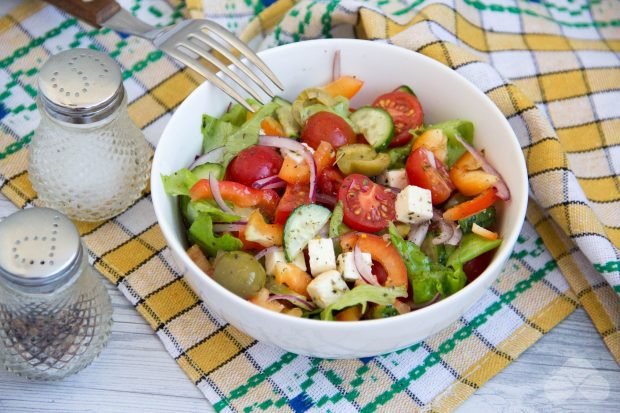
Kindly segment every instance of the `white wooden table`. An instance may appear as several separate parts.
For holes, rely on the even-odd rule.
[[[207,401],[176,364],[147,324],[115,287],[105,281],[114,306],[112,336],[107,347],[93,364],[78,374],[61,382],[45,383],[30,382],[0,370],[0,413],[27,412],[157,412],[204,412],[210,410]],[[618,411],[620,404],[620,369],[604,345],[585,312],[579,309],[499,374],[488,382],[461,407],[460,412],[500,411],[525,413],[552,410],[602,412]],[[6,216],[17,209],[0,194],[0,217]]]

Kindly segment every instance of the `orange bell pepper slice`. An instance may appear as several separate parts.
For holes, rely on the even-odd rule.
[[[231,181],[219,181],[219,187],[220,193],[223,199],[232,203],[241,208],[252,207],[258,207],[267,215],[271,217],[274,213],[280,199],[278,194],[272,190],[255,189],[239,183]],[[201,200],[214,198],[213,197],[208,179],[201,179],[190,189],[190,193],[192,200]]]
[[[285,136],[284,130],[281,124],[274,118],[269,116],[263,119],[260,126],[263,131],[264,131],[266,135],[279,136]]]
[[[338,321],[357,321],[361,319],[362,314],[361,309],[361,305],[357,305],[355,306],[349,307],[339,312],[334,318]]]
[[[310,182],[310,168],[306,162],[297,163],[293,158],[286,156],[279,173],[279,177],[286,182],[290,184],[305,184]],[[320,145],[316,149],[313,156],[317,170],[317,176],[324,169],[333,165],[336,157],[336,153],[333,147],[329,142],[321,141]]]
[[[380,236],[369,234],[349,233],[341,236],[340,240],[341,246],[344,251],[352,251],[357,244],[361,251],[371,254],[372,259],[377,261],[383,266],[387,273],[387,277],[384,285],[388,287],[393,286],[407,286],[408,282],[407,271],[406,267],[399,253],[393,245]]]
[[[365,83],[361,80],[351,76],[342,76],[323,87],[323,88],[327,93],[333,97],[342,96],[348,99],[353,98]]]
[[[283,225],[279,224],[268,224],[258,210],[254,210],[249,216],[244,232],[244,238],[248,241],[258,243],[264,247],[281,246],[283,238]]]
[[[489,188],[476,197],[470,200],[457,205],[447,210],[443,214],[443,219],[451,221],[456,221],[473,215],[491,206],[498,199],[495,188]]]
[[[274,270],[274,276],[277,283],[285,285],[293,291],[309,298],[309,294],[307,292],[307,286],[312,280],[310,275],[295,265],[288,263],[277,263]]]

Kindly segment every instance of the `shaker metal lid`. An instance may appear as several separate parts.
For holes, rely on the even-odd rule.
[[[80,264],[81,256],[81,246],[79,233],[73,223],[66,216],[55,210],[47,208],[30,208],[17,212],[0,222],[0,277],[4,277],[19,284],[33,286],[46,285],[73,273],[73,269]]]
[[[48,114],[55,118],[66,122],[79,124],[96,122],[108,116],[116,110],[123,100],[124,91],[120,69],[114,60],[103,53],[89,49],[71,49],[52,56],[43,66],[39,74],[38,81],[41,101]]]

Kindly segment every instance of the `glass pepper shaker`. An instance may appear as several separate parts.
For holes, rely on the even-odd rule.
[[[127,110],[127,100],[120,70],[114,60],[102,53],[88,49],[72,49],[52,56],[43,66],[38,77],[39,94],[37,100],[41,121],[34,134],[29,152],[29,173],[32,184],[44,206],[56,209],[75,219],[87,221],[97,221],[110,218],[124,211],[138,199],[146,185],[149,171],[151,151],[141,131],[130,119]]]
[[[89,264],[77,230],[69,219],[57,211],[46,208],[30,208],[17,212],[0,222],[0,364],[8,370],[31,379],[50,380],[60,379],[85,367],[99,354],[109,338],[112,320],[112,309],[110,299],[103,284]]]

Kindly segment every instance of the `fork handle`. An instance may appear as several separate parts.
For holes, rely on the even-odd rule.
[[[121,9],[120,5],[114,0],[45,0],[48,2],[70,14],[96,27],[100,27],[103,23]]]

